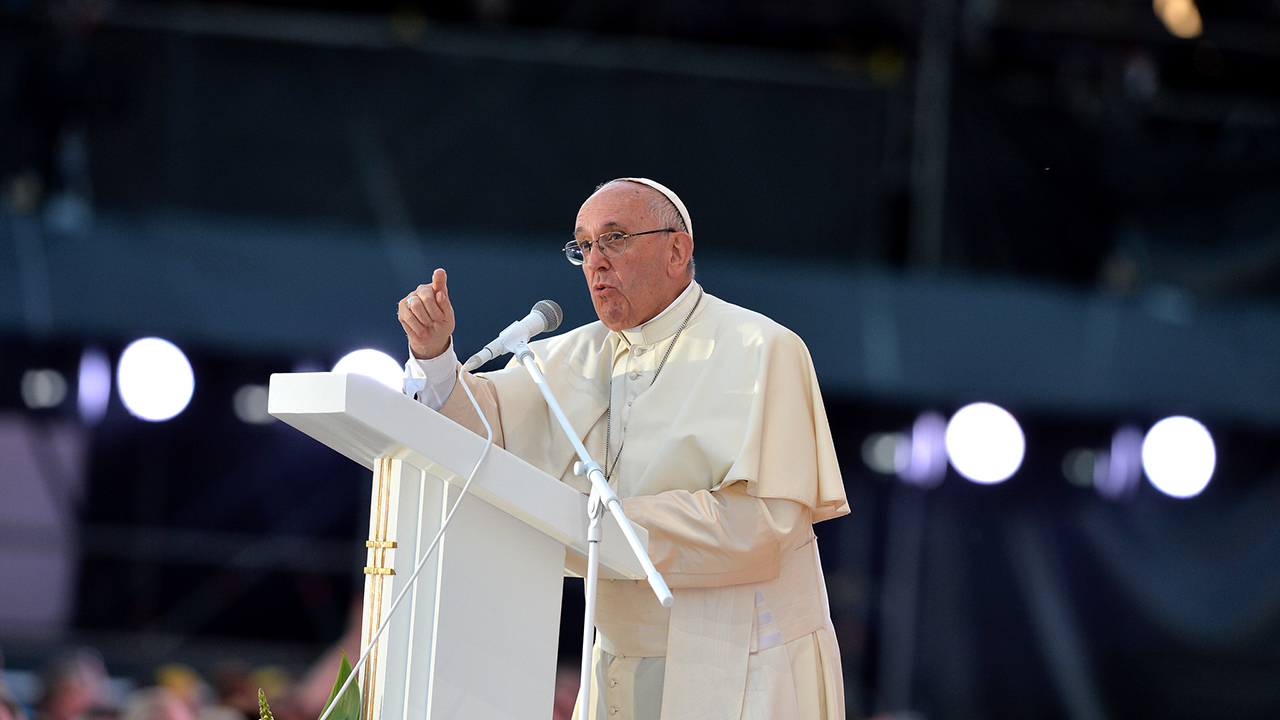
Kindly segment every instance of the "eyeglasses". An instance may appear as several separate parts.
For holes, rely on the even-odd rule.
[[[593,243],[605,257],[613,258],[621,255],[627,250],[627,238],[663,232],[677,232],[672,227],[657,230],[628,234],[616,231],[602,234],[594,241],[582,241],[575,239],[568,242],[564,248],[565,255],[573,265],[582,265],[589,254]]]

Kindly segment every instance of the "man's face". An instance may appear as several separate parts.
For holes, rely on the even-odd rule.
[[[628,239],[625,253],[609,259],[593,245],[582,266],[597,315],[604,325],[613,330],[633,328],[654,317],[673,301],[684,286],[668,274],[672,233],[657,233]],[[621,182],[606,186],[586,201],[578,213],[574,237],[581,241],[594,241],[602,234],[616,231],[626,234],[651,231],[664,227],[648,212],[647,194],[655,191],[633,183]]]

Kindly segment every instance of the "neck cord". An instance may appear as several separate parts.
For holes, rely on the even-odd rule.
[[[610,389],[609,398],[609,404],[606,416],[606,450],[605,457],[606,463],[605,474],[606,482],[610,481],[613,473],[617,469],[617,465],[624,446],[626,437],[624,432],[617,454],[613,458],[612,464],[609,461],[611,450],[612,389]],[[700,304],[703,294],[699,287],[699,295],[693,306],[675,333],[655,372],[653,379],[650,384],[650,388],[655,383],[665,364],[677,340]]]

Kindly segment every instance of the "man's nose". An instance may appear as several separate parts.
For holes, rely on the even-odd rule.
[[[593,242],[588,247],[584,256],[584,266],[592,268],[607,265],[608,259],[598,246],[599,242]]]

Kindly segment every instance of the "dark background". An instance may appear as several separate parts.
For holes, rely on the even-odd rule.
[[[176,659],[203,668],[226,654],[302,668],[340,635],[361,580],[368,486],[365,471],[282,424],[246,425],[231,410],[235,389],[276,372],[323,368],[362,345],[404,355],[394,303],[438,266],[449,267],[461,348],[476,347],[544,294],[563,303],[570,326],[592,318],[574,270],[557,255],[578,206],[598,183],[622,175],[651,176],[679,192],[695,220],[699,278],[710,292],[777,318],[807,340],[818,370],[853,513],[817,527],[844,661],[850,717],[912,711],[929,718],[1280,717],[1280,5],[1274,0],[1202,1],[1200,37],[1176,39],[1142,0],[800,0],[791,2],[478,0],[447,3],[171,3],[7,0],[0,12],[0,409],[37,471],[0,477],[0,495],[46,494],[62,513],[54,531],[67,582],[48,601],[62,609],[43,624],[0,625],[9,668],[34,668],[63,645],[95,644],[114,673],[139,675]],[[1001,486],[974,486],[950,470],[939,488],[921,491],[868,468],[861,447],[871,433],[906,431],[924,409],[949,414],[971,400],[999,402],[1022,421],[1029,451],[1020,472]],[[1143,482],[1129,498],[1113,501],[1064,477],[1063,457],[1074,448],[1105,448],[1120,425],[1150,426],[1169,414],[1193,415],[1213,432],[1220,463],[1204,494],[1175,501]],[[100,423],[76,418],[73,380],[83,347],[99,347],[113,360],[130,340],[155,333],[181,345],[193,362],[198,388],[188,409],[169,423],[143,424],[114,400]],[[17,391],[24,370],[51,366],[72,379],[72,397],[56,409],[28,410]],[[47,540],[31,519],[0,514],[0,558],[20,558]],[[573,589],[566,593],[565,657],[577,651]]]

